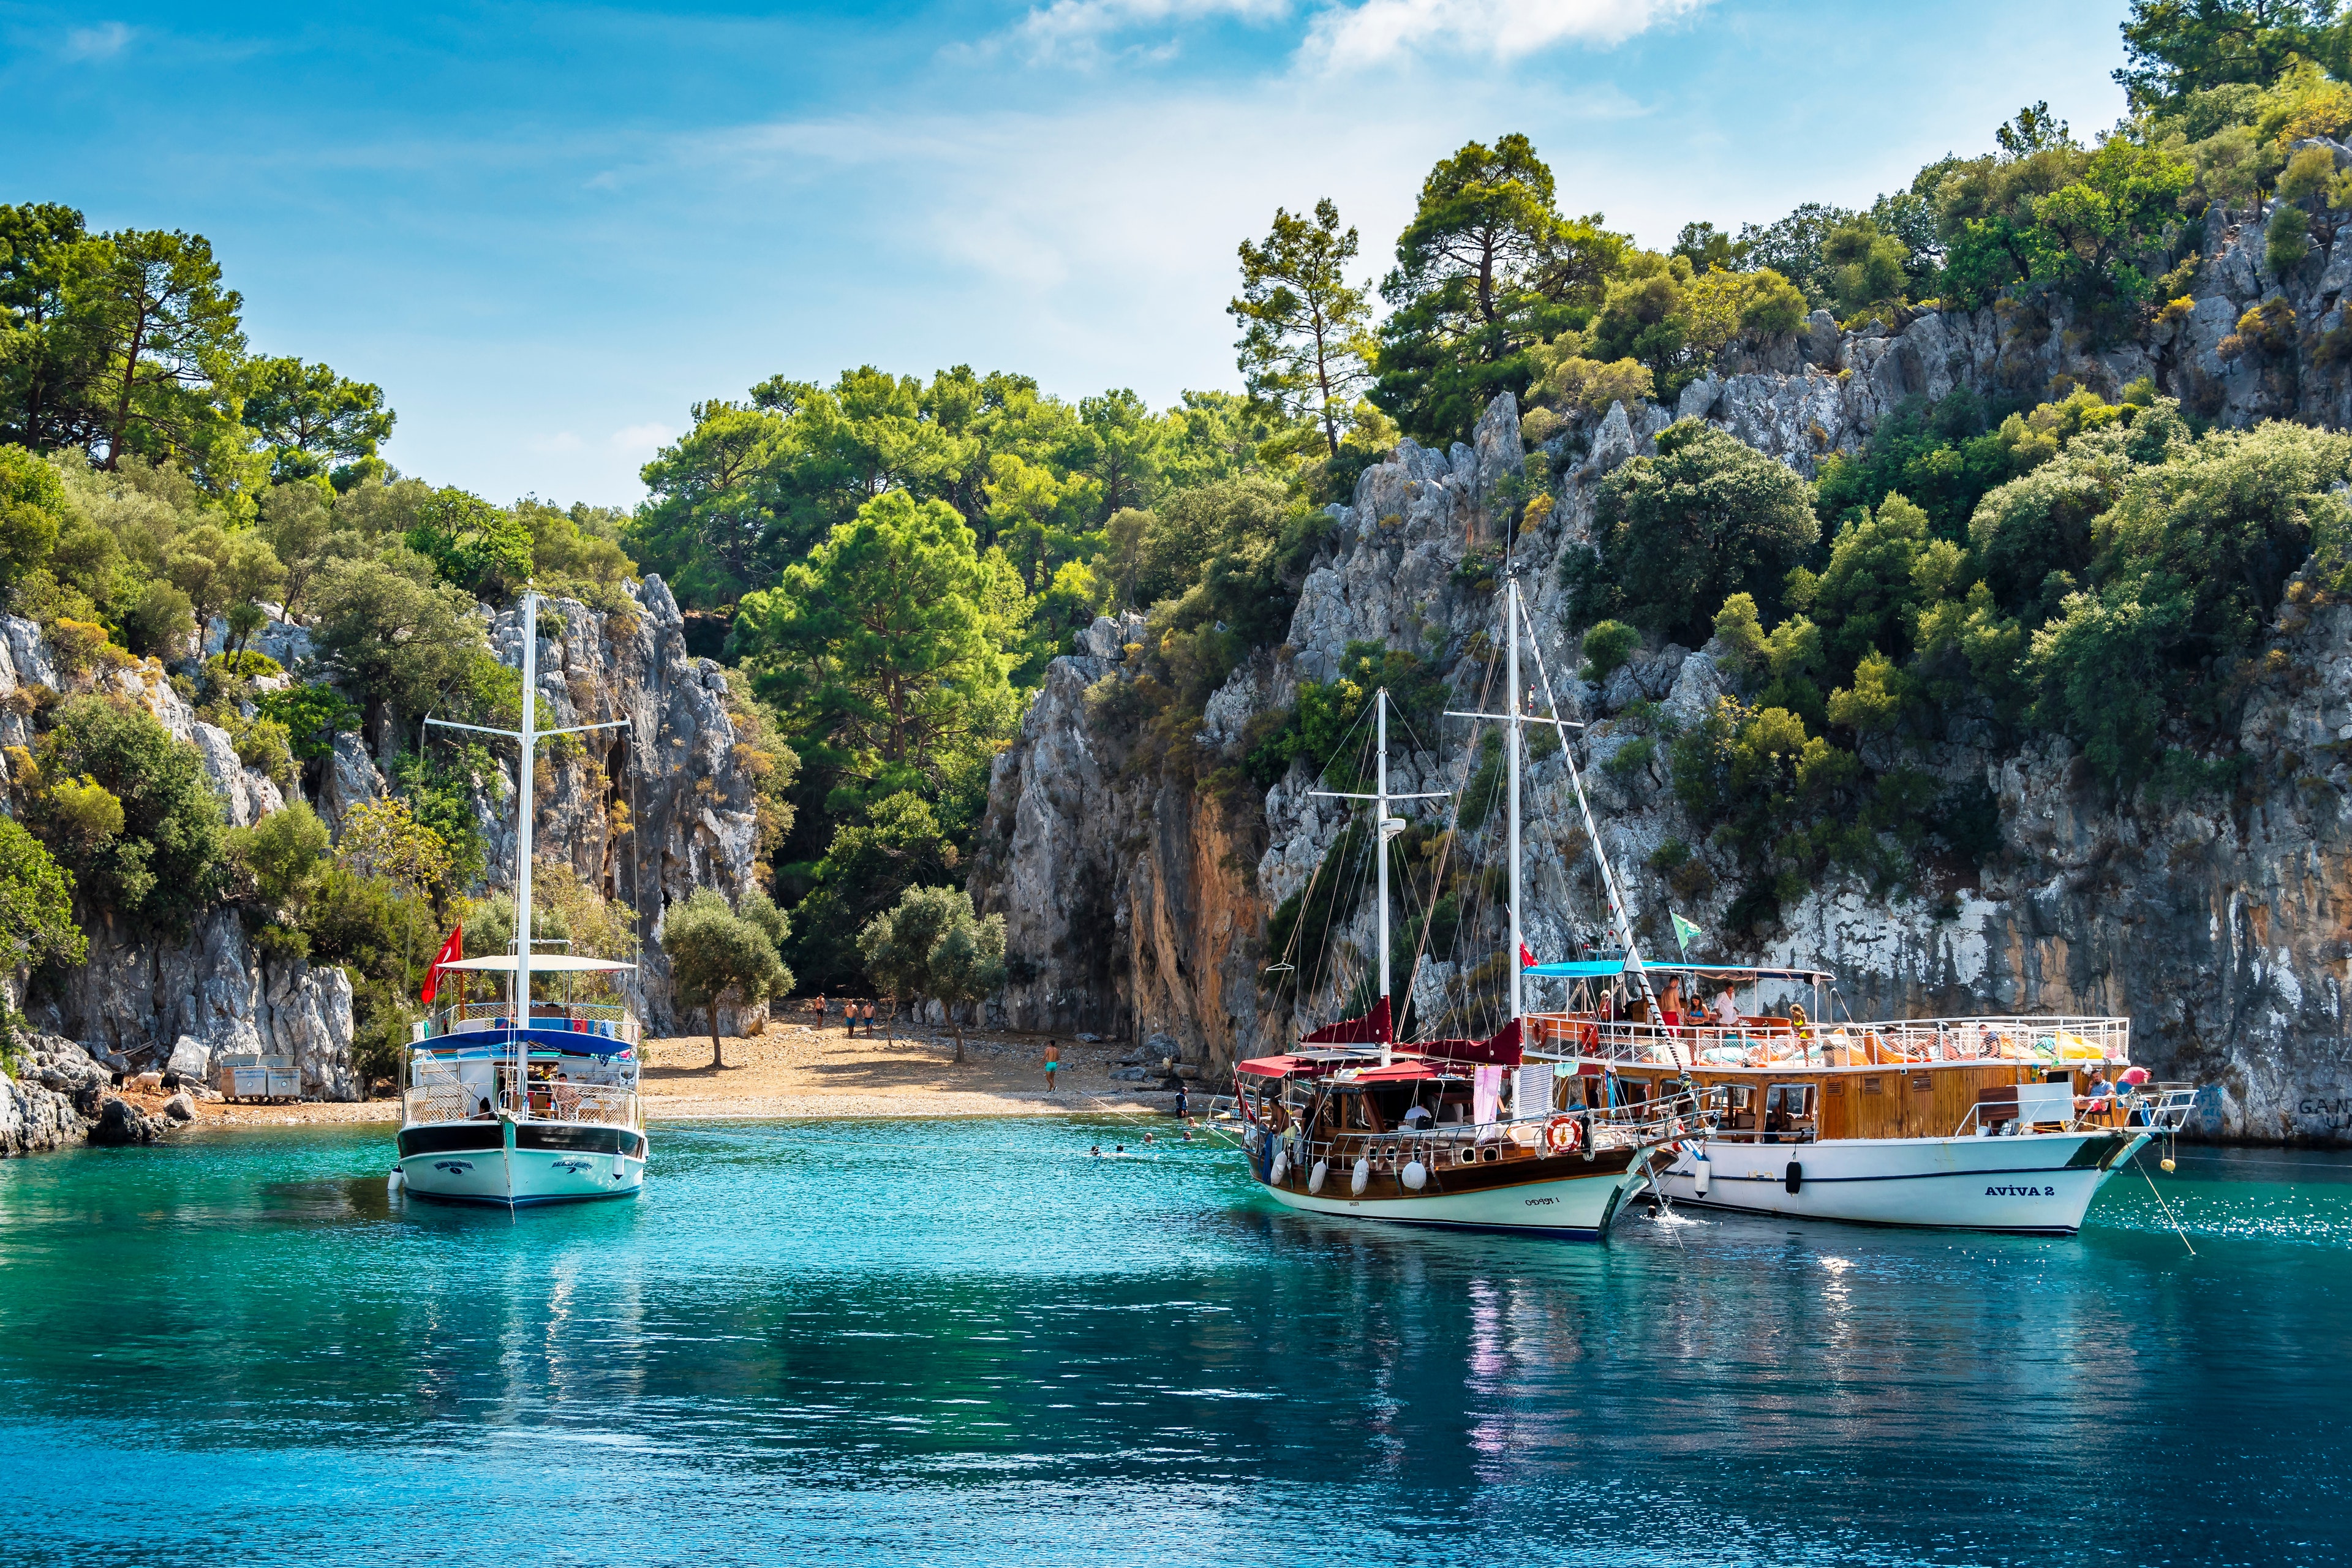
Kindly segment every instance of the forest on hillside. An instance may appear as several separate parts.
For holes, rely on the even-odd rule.
[[[251,352],[237,295],[199,235],[93,230],[67,205],[0,205],[0,590],[76,666],[158,660],[252,764],[290,782],[360,734],[398,791],[372,836],[333,846],[305,807],[230,832],[184,747],[142,715],[97,697],[24,699],[37,743],[9,754],[0,847],[0,963],[69,962],[96,919],[171,927],[229,900],[273,942],[353,968],[375,1038],[405,1030],[399,978],[482,876],[470,799],[488,756],[418,739],[422,714],[510,716],[518,682],[492,658],[476,605],[509,604],[526,583],[625,616],[631,578],[657,571],[697,616],[701,647],[738,671],[737,717],[761,784],[761,875],[791,919],[785,955],[805,990],[864,985],[858,934],[910,889],[961,881],[992,764],[1048,662],[1102,612],[1144,611],[1139,678],[1115,695],[1132,767],[1173,769],[1208,789],[1261,789],[1301,757],[1320,767],[1367,693],[1364,679],[1305,686],[1292,712],[1262,716],[1242,766],[1195,753],[1201,705],[1252,651],[1279,644],[1331,503],[1400,438],[1459,440],[1497,392],[1517,395],[1528,443],[1564,467],[1573,435],[1618,402],[1659,399],[1827,311],[1846,329],[1984,305],[2117,343],[2186,309],[2208,206],[2269,207],[2266,266],[2304,267],[2352,212],[2352,178],[2316,141],[2352,132],[2352,25],[2329,0],[2137,0],[2123,28],[2127,116],[2082,135],[2036,104],[1864,207],[1811,203],[1768,223],[1692,222],[1655,250],[1576,206],[1525,135],[1470,142],[1435,163],[1383,265],[1328,199],[1280,210],[1236,252],[1237,390],[1194,391],[1160,410],[1124,388],[1069,399],[1013,371],[847,369],[827,383],[777,377],[693,406],[691,428],[644,468],[649,498],[634,510],[485,498],[394,471],[379,454],[396,421],[382,388],[315,363]],[[1913,407],[1810,481],[1705,426],[1676,426],[1605,483],[1599,550],[1567,568],[1589,673],[1599,678],[1643,642],[1722,640],[1750,688],[1698,731],[1662,736],[1683,802],[1742,862],[1741,922],[1766,923],[1785,891],[1833,865],[1885,881],[1921,839],[1990,855],[1990,801],[1938,796],[1905,757],[1956,716],[2013,736],[2065,733],[2116,791],[2224,789],[2233,763],[2205,747],[2261,665],[2261,634],[2284,597],[2345,592],[2347,437],[2288,423],[2224,430],[2147,386],[2017,385]],[[283,673],[245,646],[277,614],[312,626],[320,668]],[[2250,310],[2227,351],[2258,360],[2314,326]],[[1504,527],[1548,511],[1555,469],[1534,462]],[[1441,649],[1379,650],[1384,678],[1411,682]],[[2352,328],[2316,351],[2352,358]]]

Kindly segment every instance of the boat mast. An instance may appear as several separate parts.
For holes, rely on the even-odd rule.
[[[521,694],[521,726],[520,736],[518,852],[515,924],[517,949],[515,987],[517,1030],[529,1027],[532,838],[533,826],[537,635],[536,630],[537,595],[534,589],[526,591],[522,613]],[[518,1068],[522,1038],[517,1035]]]
[[[1379,998],[1391,1004],[1391,1023],[1381,1042],[1382,1066],[1391,1064],[1396,1010],[1391,993],[1389,880],[1387,845],[1408,826],[1402,818],[1390,816],[1391,801],[1444,798],[1444,791],[1392,795],[1388,789],[1387,750],[1388,694],[1384,686],[1375,691],[1376,754],[1375,790],[1372,794],[1323,791],[1309,792],[1317,797],[1370,801],[1374,805],[1375,849],[1377,864],[1377,973]]]
[[[1387,694],[1384,687],[1375,691],[1377,750],[1375,807],[1378,913],[1377,917],[1378,992],[1381,998],[1387,1000],[1391,994],[1390,919],[1387,845],[1391,836],[1387,788]],[[1394,1008],[1391,1004],[1391,1026],[1381,1044],[1381,1066],[1391,1066]]]
[[[540,731],[536,726],[537,598],[535,588],[527,588],[522,606],[521,692],[521,729],[510,731],[427,717],[424,725],[510,738],[519,742],[518,859],[516,877],[516,956],[513,986],[513,1081],[520,1085],[526,1047],[523,1033],[530,1026],[530,979],[535,750],[539,739],[628,727],[632,721],[625,719]]]
[[[1506,722],[1508,888],[1507,963],[1509,974],[1508,1017],[1515,1021],[1522,1016],[1521,841],[1520,805],[1521,701],[1518,669],[1519,596],[1516,574],[1507,582],[1507,719]]]
[[[1541,656],[1539,642],[1531,639],[1531,646],[1549,710],[1561,742],[1561,752],[1584,825],[1585,832],[1601,877],[1604,896],[1615,931],[1627,953],[1627,969],[1633,974],[1651,1022],[1662,1022],[1662,1013],[1641,960],[1626,903],[1599,832],[1572,751],[1567,744],[1566,723],[1559,719],[1559,710]]]

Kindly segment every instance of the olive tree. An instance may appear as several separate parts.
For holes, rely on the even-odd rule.
[[[869,975],[891,994],[894,1015],[899,1001],[921,994],[938,999],[949,1010],[956,1038],[956,1063],[965,1061],[962,1029],[952,1015],[956,1005],[978,1002],[1003,985],[1006,969],[1003,916],[978,917],[966,892],[952,888],[909,888],[894,907],[871,920],[859,934],[858,946]]]
[[[731,993],[742,1006],[791,991],[793,976],[779,957],[768,930],[760,921],[737,914],[716,889],[698,889],[686,903],[668,913],[662,937],[663,951],[670,962],[673,983],[681,1004],[704,1008],[713,1047],[712,1068],[723,1068],[723,1052],[717,1023],[719,1002]]]

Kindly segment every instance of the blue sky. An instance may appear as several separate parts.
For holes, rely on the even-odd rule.
[[[639,464],[688,423],[688,406],[778,373],[820,380],[863,362],[924,374],[953,363],[1024,371],[1067,397],[1124,384],[1163,405],[1186,387],[1234,385],[1229,300],[1238,239],[1328,194],[1363,234],[1365,272],[1381,270],[1428,166],[1465,141],[1524,130],[1558,173],[1563,205],[1664,246],[1685,220],[1768,221],[1805,199],[1863,205],[1946,151],[1979,152],[2020,104],[2043,99],[2084,132],[2116,119],[2119,0],[1104,0],[838,6],[487,5],[432,11],[382,5],[0,4],[0,199],[68,202],[98,226],[183,228],[208,235],[244,300],[251,343],[382,383],[401,420],[386,455],[404,470],[490,495],[633,503]]]

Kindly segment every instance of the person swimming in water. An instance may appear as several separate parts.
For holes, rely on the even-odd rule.
[[[1097,1142],[1090,1148],[1090,1156],[1097,1159],[1101,1159],[1102,1152]]]

